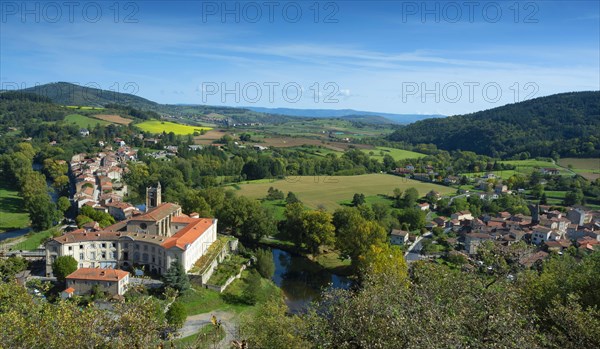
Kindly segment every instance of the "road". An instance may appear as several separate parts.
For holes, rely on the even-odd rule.
[[[214,315],[221,323],[226,335],[224,339],[219,344],[219,348],[229,348],[231,341],[235,339],[234,335],[236,331],[236,319],[235,321],[236,314],[232,312],[222,311],[215,311],[212,312],[188,316],[183,326],[179,331],[180,335],[179,338],[184,338],[192,335],[198,332],[203,327],[208,324],[211,324],[211,317]]]
[[[422,239],[426,236],[424,235],[423,237],[419,236],[411,246],[410,246],[405,254],[405,260],[409,263],[420,260],[422,258],[421,254],[422,244]]]

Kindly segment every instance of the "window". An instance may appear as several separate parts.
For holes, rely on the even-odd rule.
[[[90,255],[90,259],[94,260],[95,258],[96,260],[96,254],[95,252],[91,252]],[[92,265],[94,264],[93,262]]]
[[[104,243],[102,243],[101,246],[101,248],[106,248],[106,244]]]
[[[125,249],[129,248],[129,243],[125,243],[124,246],[124,248],[127,248]]]
[[[140,226],[141,229],[147,229],[147,224],[145,223],[141,223]]]
[[[144,251],[148,251],[148,245],[144,245]]]
[[[112,247],[115,248],[116,248],[116,243],[112,243]]]
[[[70,245],[68,248],[69,251],[72,251],[73,249],[72,245],[71,247]]]
[[[95,248],[95,246],[96,248],[95,243],[91,243],[90,246],[91,248]]]
[[[153,252],[155,252],[155,248],[153,245],[151,248],[152,253]]]
[[[79,245],[80,250],[81,249],[84,249],[84,245]]]
[[[84,259],[84,253],[80,253],[79,255],[79,259],[82,260]]]
[[[116,254],[117,256],[116,252],[112,252],[112,259],[117,259],[117,257]]]
[[[101,257],[102,259],[106,259],[106,253],[102,253]]]

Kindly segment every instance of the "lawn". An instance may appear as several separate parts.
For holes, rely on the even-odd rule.
[[[280,221],[284,219],[284,215],[286,203],[285,200],[261,200],[261,205],[269,210],[273,213],[273,217],[278,221]]]
[[[211,127],[193,126],[175,123],[167,121],[153,120],[150,120],[134,125],[143,131],[153,133],[160,133],[164,132],[168,133],[172,132],[177,135],[183,135],[194,134],[195,132],[199,132],[203,130],[211,130]]]
[[[67,123],[73,123],[82,128],[92,128],[98,124],[104,126],[109,125],[110,122],[103,120],[97,119],[82,115],[78,114],[71,114],[66,116],[64,120]]]
[[[241,278],[234,280],[222,294],[216,291],[210,290],[194,285],[192,289],[186,291],[179,299],[185,306],[186,310],[188,316],[205,313],[217,310],[222,311],[232,311],[238,314],[244,312],[250,311],[255,307],[246,304],[236,303],[230,303],[224,300],[223,295],[228,294],[239,296],[243,291],[247,283],[246,279],[248,275],[249,271],[244,271]],[[260,288],[255,291],[259,302],[270,297],[281,295],[281,291],[272,281],[261,278]]]
[[[25,236],[27,238],[23,241],[18,243],[12,247],[12,250],[23,250],[30,251],[38,249],[43,242],[47,239],[53,236],[56,231],[55,227],[44,231],[37,232],[33,232],[29,233]]]
[[[269,186],[286,192],[293,191],[305,205],[311,208],[317,208],[322,206],[330,210],[340,207],[339,201],[351,200],[355,193],[361,193],[367,196],[373,196],[379,194],[392,195],[394,188],[406,189],[412,187],[416,188],[422,197],[431,190],[435,190],[443,194],[453,193],[456,189],[431,183],[427,183],[388,174],[369,174],[356,176],[303,176],[291,177],[281,180],[253,183],[252,181],[238,185],[238,194],[252,198],[260,199],[266,197]]]
[[[19,194],[18,190],[10,187],[5,181],[0,184],[0,233],[11,230],[14,230],[27,227],[29,223],[29,216],[24,207],[24,203],[22,198]]]
[[[390,155],[394,160],[415,159],[422,158],[426,156],[426,154],[424,154],[407,150],[385,147],[377,147],[374,149],[362,149],[362,151],[368,154],[372,153],[371,157],[379,160],[383,160],[384,155]]]

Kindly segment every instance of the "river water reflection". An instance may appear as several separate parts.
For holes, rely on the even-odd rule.
[[[286,297],[286,302],[291,312],[299,312],[305,309],[311,301],[317,299],[322,289],[331,286],[337,288],[348,288],[351,284],[351,280],[344,276],[337,275],[323,268],[316,263],[311,261],[305,257],[293,254],[276,248],[272,248],[273,255],[275,266],[275,272],[272,279],[276,285],[282,289]]]

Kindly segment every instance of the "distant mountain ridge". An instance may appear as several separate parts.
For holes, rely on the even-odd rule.
[[[241,123],[248,122],[254,122],[275,123],[289,121],[291,117],[280,115],[260,113],[241,108],[199,105],[178,105],[160,104],[132,94],[105,90],[64,82],[56,82],[19,90],[28,93],[32,93],[50,98],[55,104],[102,107],[108,104],[116,104],[133,107],[137,109],[153,111],[165,115],[184,117],[197,120],[208,119],[214,123],[213,114],[222,115],[224,120]]]
[[[471,151],[481,154],[499,157],[524,157],[551,156],[555,155],[581,157],[600,157],[600,91],[562,93],[538,98],[464,115],[458,115],[445,118],[421,120],[401,128],[388,136],[389,140],[406,142],[414,144],[423,143],[435,144],[439,149]]]
[[[365,111],[361,111],[350,109],[306,109],[284,108],[276,108],[254,107],[250,106],[245,108],[253,111],[278,114],[283,115],[304,117],[323,118],[340,118],[355,119],[359,116],[362,117],[371,116],[383,118],[396,123],[406,124],[420,120],[431,118],[436,118],[445,117],[444,115],[434,114],[397,114]]]
[[[248,122],[261,122],[274,123],[285,122],[295,118],[338,118],[356,122],[375,124],[404,124],[428,118],[445,117],[441,115],[401,114],[384,113],[346,109],[308,109],[249,107],[237,107],[213,106],[190,104],[161,104],[133,94],[104,90],[88,86],[83,86],[66,82],[55,82],[24,89],[19,91],[37,94],[51,99],[54,103],[64,105],[74,105],[100,107],[110,104],[117,104],[129,106],[137,109],[154,111],[162,114],[194,118],[211,114],[218,114],[239,123]],[[123,84],[122,89],[127,90],[128,86]]]

